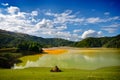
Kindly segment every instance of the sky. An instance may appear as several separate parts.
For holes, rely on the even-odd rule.
[[[119,33],[120,35],[120,1],[118,0],[0,0],[0,29],[14,32],[25,33],[27,34],[45,38],[61,38],[73,41],[79,41],[88,37],[100,37],[109,36],[109,37],[118,35]]]

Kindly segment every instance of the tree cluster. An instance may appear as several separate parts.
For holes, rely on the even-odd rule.
[[[12,68],[10,67],[14,66],[15,62],[16,63],[22,62],[17,58],[21,57],[21,54],[13,53],[0,53],[0,67],[3,68]]]
[[[23,55],[35,54],[38,53],[42,53],[43,52],[42,47],[39,43],[35,42],[23,42],[18,45],[18,50],[16,51],[21,52],[23,53]]]
[[[75,43],[74,46],[75,47],[85,47],[89,48],[94,47],[101,47],[114,48],[120,48],[120,35],[113,37],[107,37],[95,38],[91,37],[84,39],[81,41]]]

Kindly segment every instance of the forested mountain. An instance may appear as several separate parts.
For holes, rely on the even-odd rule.
[[[17,45],[23,42],[27,42],[25,41],[30,42],[36,42],[40,44],[44,47],[49,47],[64,46],[70,46],[74,43],[72,41],[64,40],[65,39],[53,38],[44,38],[28,35],[29,34],[16,33],[3,30],[0,30],[0,48],[7,47],[14,47],[19,46]]]
[[[103,45],[104,47],[113,48],[120,48],[120,35],[117,36],[112,38],[110,41]]]
[[[25,34],[20,33],[16,33],[2,30],[0,30],[0,48],[7,47],[14,47],[19,46],[17,45],[23,42],[36,42],[40,44],[41,45],[43,46],[41,47],[50,47],[65,46],[80,47],[101,47],[116,48],[120,48],[120,35],[113,37],[104,37],[96,38],[90,37],[77,42],[74,42],[58,38],[45,38],[33,36]]]
[[[96,38],[90,37],[83,40],[75,43],[74,46],[77,47],[102,47],[115,48],[120,48],[120,35],[113,37],[104,37]]]

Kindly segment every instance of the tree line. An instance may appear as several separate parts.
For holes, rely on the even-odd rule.
[[[32,55],[40,53],[41,54],[43,52],[42,47],[39,43],[35,42],[23,42],[19,44],[18,45],[15,52],[15,49],[13,53],[13,51],[9,52],[11,51],[8,52],[5,52],[5,49],[4,51],[0,53],[0,67],[3,68],[9,68],[13,67],[15,63],[18,63],[22,61],[18,59],[20,58],[20,57],[28,55]]]
[[[96,47],[100,47],[113,48],[120,48],[120,35],[113,37],[105,37],[95,38],[91,37],[81,40],[83,41],[75,42],[73,46],[76,47],[84,47],[89,48]]]

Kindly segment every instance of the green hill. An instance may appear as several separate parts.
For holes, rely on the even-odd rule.
[[[74,43],[72,41],[64,40],[65,39],[53,38],[45,38],[33,36],[27,34],[19,33],[11,32],[3,30],[0,30],[0,48],[7,47],[15,47],[22,42],[26,41],[29,42],[29,41],[32,42],[36,42],[40,44],[44,47],[50,47],[65,46],[70,46]]]
[[[115,37],[114,37],[109,41],[105,44],[103,45],[104,47],[113,48],[120,48],[120,35],[119,35]]]
[[[116,48],[120,48],[120,35],[112,37],[104,37],[96,38],[90,37],[77,42],[69,41],[64,39],[56,38],[45,38],[33,36],[27,34],[19,33],[11,32],[3,30],[0,30],[0,48],[9,47],[14,47],[19,46],[17,45],[23,42],[27,42],[25,41],[30,42],[36,42],[42,45],[42,47],[51,47],[66,46],[81,47],[101,47]]]
[[[88,47],[86,48],[91,47],[101,47],[114,48],[120,48],[120,35],[113,37],[105,37],[95,38],[91,37],[84,39],[81,41],[74,43],[74,46],[77,47]]]

